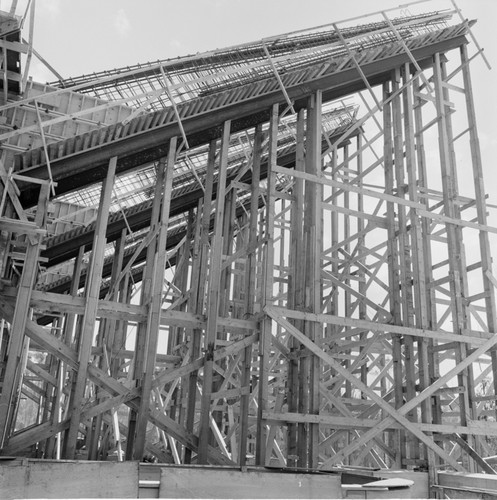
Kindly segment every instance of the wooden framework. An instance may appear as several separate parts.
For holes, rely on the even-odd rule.
[[[152,455],[158,462],[263,465],[304,469],[329,469],[342,465],[429,470],[433,486],[440,467],[461,471],[494,473],[492,441],[497,435],[495,419],[497,280],[492,270],[491,239],[497,228],[489,226],[466,40],[460,31],[446,43],[450,65],[440,44],[420,54],[402,41],[403,58],[383,61],[375,74],[367,54],[351,51],[337,26],[333,25],[347,49],[345,57],[362,82],[359,94],[366,108],[360,117],[335,103],[329,108],[330,87],[311,88],[297,100],[269,55],[279,93],[256,121],[244,127],[228,118],[217,124],[219,131],[200,146],[192,140],[185,160],[184,140],[191,130],[176,106],[177,131],[156,147],[161,159],[151,168],[155,185],[146,223],[138,229],[128,210],[121,207],[122,221],[110,244],[109,234],[121,156],[109,155],[94,224],[85,221],[72,239],[77,257],[64,268],[71,276],[64,294],[34,285],[45,265],[46,235],[56,217],[47,202],[60,177],[42,126],[45,174],[36,166],[12,172],[8,165],[13,146],[4,149],[2,172],[0,339],[2,390],[0,397],[1,453],[42,457],[139,460]],[[174,183],[186,174],[197,189],[181,213]],[[29,198],[22,195],[39,191],[37,208],[26,208]],[[136,140],[123,134],[122,151]],[[93,244],[82,238],[89,227]],[[189,165],[199,146],[198,164]],[[191,167],[177,171],[180,160]],[[468,177],[475,181],[469,196]]]

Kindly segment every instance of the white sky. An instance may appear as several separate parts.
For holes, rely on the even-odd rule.
[[[400,0],[134,0],[37,0],[34,47],[64,77],[72,76],[215,49],[300,29],[308,28],[367,14],[384,9],[394,8],[407,2]],[[497,48],[496,39],[497,0],[455,0],[466,18],[478,20],[472,30],[494,69],[488,70],[481,57],[472,63],[472,73],[486,183],[491,203],[497,204],[497,175],[494,164],[497,148],[494,120],[497,115],[497,100],[489,97],[497,88]],[[409,7],[409,12],[415,13],[452,8],[451,0],[430,0]],[[30,71],[36,81],[50,81],[56,79],[37,62]],[[0,0],[0,9],[8,10],[13,0]],[[22,14],[27,0],[19,0],[18,14]],[[497,226],[497,210],[491,210],[492,224]]]

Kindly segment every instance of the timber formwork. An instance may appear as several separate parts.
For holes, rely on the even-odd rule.
[[[416,14],[384,11],[354,23],[338,23],[216,51],[43,84],[25,81],[19,95],[14,86],[1,108],[0,312],[0,453],[43,458],[141,460],[145,457],[178,464],[267,465],[304,470],[354,466],[427,470],[434,486],[438,470],[496,473],[488,456],[495,455],[496,305],[490,246],[496,230],[488,221],[470,70],[471,26],[455,7],[444,11]],[[5,57],[17,46],[4,46]]]

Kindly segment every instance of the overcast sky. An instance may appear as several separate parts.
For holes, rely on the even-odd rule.
[[[36,0],[35,48],[64,78],[88,73],[220,48],[290,31],[312,27],[399,6],[406,3],[400,0],[173,0]],[[497,205],[497,177],[493,163],[497,150],[497,141],[494,121],[497,114],[497,100],[491,93],[497,90],[497,42],[495,21],[497,17],[497,0],[455,0],[466,18],[478,20],[472,30],[494,69],[489,71],[480,57],[472,63],[472,71],[480,137],[490,201]],[[409,14],[452,8],[451,0],[428,0],[427,2],[409,5]],[[56,79],[36,62],[31,71],[35,80],[44,81]],[[0,8],[7,10],[13,0],[0,0]],[[19,0],[17,13],[21,14],[28,0]],[[493,225],[497,225],[497,210],[492,210]]]

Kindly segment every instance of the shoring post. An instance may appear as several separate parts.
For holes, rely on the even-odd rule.
[[[74,390],[71,395],[70,406],[70,426],[65,435],[63,457],[69,459],[74,459],[80,425],[80,419],[82,411],[82,405],[87,385],[87,378],[96,321],[100,287],[103,266],[106,241],[106,233],[110,204],[117,163],[117,156],[110,158],[106,178],[102,185],[101,195],[95,229],[91,259],[88,271],[85,289],[85,305],[79,342],[79,367],[76,377]]]
[[[262,308],[273,303],[274,242],[275,198],[274,192],[276,179],[273,169],[277,162],[278,119],[278,104],[274,104],[271,110],[269,129],[269,150],[267,164],[267,198],[264,230],[267,240],[264,253],[262,288]],[[272,319],[266,314],[261,321],[261,330],[259,344],[259,378],[257,420],[256,453],[255,461],[257,466],[266,466],[266,452],[268,433],[266,422],[263,418],[263,412],[268,409],[268,395],[270,348],[272,333]]]
[[[217,140],[212,140],[209,145],[206,169],[205,188],[203,202],[199,202],[197,213],[197,226],[192,258],[193,262],[192,273],[192,289],[194,293],[190,295],[191,308],[197,314],[204,314],[204,299],[207,287],[207,282],[209,251],[209,229],[212,206]],[[196,409],[197,395],[198,371],[193,371],[188,377],[188,387],[185,426],[188,432],[193,433],[195,420],[197,413]],[[201,350],[202,329],[191,329],[189,343],[190,351],[190,362],[194,361],[199,357]],[[184,459],[185,463],[190,463],[192,458],[192,450],[185,447]]]
[[[416,136],[416,120],[419,119],[419,128],[421,128],[421,109],[414,109],[414,99],[419,82],[415,80],[412,86],[403,92],[405,147],[405,159],[406,163],[408,192],[410,201],[420,202],[419,185],[425,182],[424,159],[424,149],[422,137]],[[410,212],[413,275],[415,315],[416,322],[415,326],[427,329],[431,328],[429,306],[430,302],[428,280],[426,274],[426,259],[429,245],[423,241],[428,235],[422,231],[427,229],[414,207],[411,207]],[[421,391],[428,387],[430,382],[429,373],[429,343],[427,339],[417,338],[418,360],[418,376]],[[435,456],[432,450],[425,447],[424,450],[430,473],[430,485],[435,481]],[[432,406],[425,401],[421,406],[421,421],[431,424],[433,417]],[[403,77],[405,82],[409,79],[410,72],[410,66],[407,62],[404,66]],[[420,165],[417,170],[416,157]],[[420,116],[415,115],[419,110]]]
[[[262,125],[258,124],[255,129],[254,142],[252,154],[252,176],[249,223],[248,234],[248,244],[250,248],[254,247],[257,243],[258,220],[260,187],[260,174],[261,160],[263,136]],[[245,310],[248,318],[252,318],[255,313],[255,306],[257,271],[257,257],[255,251],[252,251],[246,260],[245,281]],[[240,401],[239,440],[239,460],[240,466],[245,466],[247,459],[247,444],[249,424],[249,406],[251,394],[243,394]],[[243,355],[241,387],[250,389],[251,383],[252,350],[252,344],[245,348]]]
[[[487,214],[485,186],[483,176],[483,170],[480,146],[477,127],[476,112],[474,102],[467,45],[461,45],[460,52],[464,85],[464,91],[469,130],[471,154],[478,224],[487,225]],[[480,252],[482,265],[482,275],[485,294],[485,308],[487,320],[488,331],[493,333],[497,332],[497,313],[496,294],[492,272],[492,260],[489,236],[486,231],[482,230],[479,233]],[[494,390],[497,395],[497,351],[493,349],[490,353],[492,364],[492,369]],[[497,405],[495,411],[497,412]]]
[[[224,124],[220,155],[214,227],[214,232],[211,247],[211,253],[209,271],[209,279],[207,299],[207,321],[205,337],[205,357],[201,401],[201,411],[199,429],[199,439],[198,464],[206,464],[208,459],[208,449],[210,432],[211,404],[211,395],[213,390],[214,360],[214,352],[216,345],[220,298],[222,253],[223,245],[223,228],[224,224],[226,183],[231,122],[227,120]]]
[[[160,229],[160,212],[166,173],[167,163],[165,158],[161,158],[157,164],[156,173],[156,183],[154,191],[154,198],[150,221],[150,235],[153,235],[148,241],[145,263],[145,268],[143,272],[140,301],[141,304],[149,308],[152,300],[152,286],[154,281],[155,267],[155,260],[157,240],[157,236]],[[134,356],[130,370],[130,375],[137,387],[140,387],[140,380],[141,376],[144,372],[144,367],[146,360],[147,328],[148,321],[142,321],[137,325]],[[125,455],[126,460],[130,460],[134,459],[135,440],[137,424],[137,411],[130,407],[128,419],[128,430]]]
[[[425,277],[424,289],[420,279],[419,284],[419,302],[421,326],[430,329],[436,328],[437,323],[435,301],[435,290],[429,285],[433,280],[433,274],[430,235],[431,231],[431,221],[423,216],[420,223],[420,230],[422,237],[422,246],[418,248],[419,256],[423,258],[423,263],[420,258],[418,263],[424,269],[418,269],[418,273],[423,273]],[[427,187],[427,165],[425,147],[423,117],[422,107],[424,103],[423,99],[419,96],[420,83],[417,77],[413,82],[412,90],[414,98],[413,108],[414,114],[414,132],[417,163],[417,170],[411,174],[415,179],[417,176],[417,191]],[[419,374],[421,390],[426,389],[430,384],[431,380],[436,380],[439,375],[439,365],[436,352],[430,349],[434,346],[434,341],[420,338],[418,342]],[[423,401],[421,405],[422,421],[429,423],[441,423],[440,407],[440,396],[434,395],[431,401]],[[426,455],[428,463],[429,484],[430,488],[437,483],[437,467],[440,463],[440,459],[430,448],[426,448]],[[418,201],[427,203],[428,199],[420,193]]]
[[[26,237],[27,247],[23,269],[19,284],[14,313],[11,323],[10,342],[7,364],[4,371],[2,391],[0,397],[0,448],[7,444],[12,422],[14,407],[13,403],[16,396],[15,392],[22,377],[20,362],[25,336],[25,329],[30,307],[31,294],[34,286],[39,264],[38,260],[41,246],[41,236],[33,241]],[[42,229],[46,224],[49,195],[49,184],[44,182],[41,186],[35,218],[35,224]]]
[[[134,460],[142,460],[145,448],[146,434],[152,387],[152,381],[155,369],[157,348],[159,334],[163,286],[166,262],[166,248],[170,206],[171,202],[177,139],[173,137],[169,144],[169,149],[165,171],[163,189],[161,196],[162,201],[159,222],[159,232],[157,236],[157,242],[151,245],[155,247],[154,266],[154,274],[151,286],[151,301],[148,306],[145,359],[142,373],[134,373],[140,377],[141,398],[137,414],[133,454]]]
[[[455,201],[458,194],[455,153],[453,147],[452,126],[449,107],[447,105],[447,90],[444,84],[446,75],[445,66],[440,53],[436,53],[433,62],[434,71],[435,103],[437,111],[438,123],[440,165],[441,171],[444,214],[451,219],[460,219],[460,210]],[[450,281],[451,308],[453,328],[455,333],[462,334],[469,326],[469,316],[467,312],[464,297],[470,296],[467,290],[467,281],[462,228],[450,223],[446,223],[448,262]],[[458,374],[458,385],[464,387],[464,391],[458,394],[460,424],[466,426],[471,417],[471,407],[472,387],[471,366]],[[459,344],[454,351],[455,360],[456,364],[467,357],[467,345]],[[462,453],[462,459],[463,465],[468,471],[472,471],[474,464],[466,453]],[[472,444],[473,438],[468,434],[468,444]]]
[[[401,308],[399,288],[400,279],[399,274],[399,268],[398,243],[396,233],[396,222],[395,207],[393,202],[387,202],[387,223],[388,239],[387,246],[389,281],[389,294],[390,310],[393,316],[394,324],[401,324]],[[384,146],[385,190],[387,194],[394,194],[393,134],[392,99],[388,99],[393,95],[396,96],[395,92],[390,90],[390,82],[386,82],[383,87],[384,97],[383,118]],[[403,403],[402,383],[402,360],[401,345],[399,335],[393,334],[391,338],[393,366],[395,405],[398,409]],[[402,441],[403,430],[392,430],[390,433],[389,446],[395,454],[395,466],[401,469]]]
[[[307,256],[306,263],[306,304],[316,313],[320,313],[322,302],[321,264],[322,242],[322,220],[321,205],[323,193],[322,185],[317,182],[305,181],[305,190],[304,237],[306,247],[305,252]],[[306,143],[306,155],[305,168],[306,172],[318,177],[322,175],[321,145],[322,141],[322,93],[318,91],[308,100]],[[319,383],[320,377],[320,359],[315,356],[309,356],[309,401],[307,411],[311,414],[318,414],[320,405]],[[309,424],[307,467],[312,468],[317,468],[319,451],[319,424]],[[316,322],[305,322],[304,330],[311,340],[320,344],[322,333],[321,325]]]

